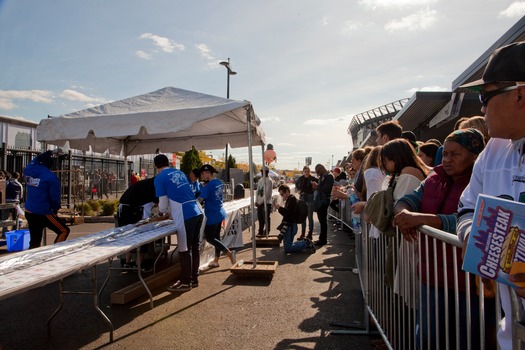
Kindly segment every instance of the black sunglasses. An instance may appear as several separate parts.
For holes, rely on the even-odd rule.
[[[514,90],[522,86],[523,85],[511,85],[513,86],[509,86],[498,89],[493,90],[479,93],[479,99],[481,103],[484,107],[486,107],[490,99],[493,97],[506,92]]]

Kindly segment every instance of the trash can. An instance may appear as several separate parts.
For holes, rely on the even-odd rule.
[[[239,199],[241,199],[245,197],[245,193],[244,186],[241,184],[236,184],[234,188],[234,200]]]

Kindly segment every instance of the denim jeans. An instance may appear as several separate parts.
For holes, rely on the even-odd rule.
[[[304,196],[304,200],[306,201],[308,208],[308,214],[307,218],[308,222],[308,231],[309,235],[313,231],[314,225],[314,221],[313,215],[314,211],[313,210],[314,198],[313,194],[305,194]],[[306,232],[306,219],[302,224],[301,222],[302,235],[304,236]]]
[[[296,223],[288,224],[288,228],[284,236],[283,241],[284,249],[285,253],[301,252],[302,251],[307,248],[308,245],[306,241],[301,241],[293,242],[295,234],[297,233],[298,228]]]

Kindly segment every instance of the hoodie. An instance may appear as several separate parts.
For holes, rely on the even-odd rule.
[[[27,197],[25,205],[26,210],[34,214],[44,215],[51,214],[56,214],[60,208],[60,183],[56,175],[51,172],[49,168],[52,164],[51,151],[47,151],[34,158],[27,166],[24,171],[24,176],[26,183],[27,193]]]

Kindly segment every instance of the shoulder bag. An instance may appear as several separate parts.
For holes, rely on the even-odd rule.
[[[387,236],[391,237],[395,235],[395,229],[392,225],[394,202],[393,192],[395,187],[395,182],[394,185],[389,187],[385,190],[376,192],[368,199],[364,209],[366,214],[369,218],[372,225],[373,225],[381,232]]]

